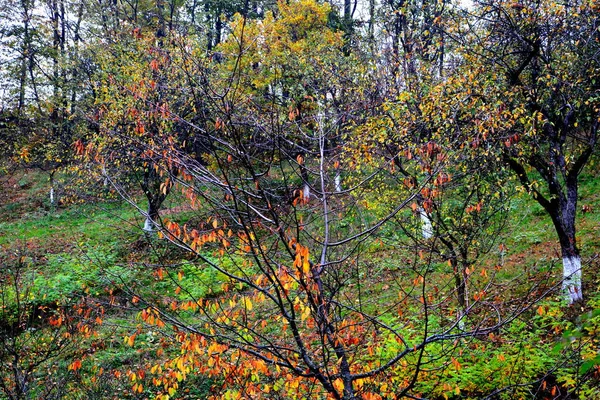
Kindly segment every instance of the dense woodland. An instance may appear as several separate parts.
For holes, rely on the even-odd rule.
[[[107,0],[0,0],[0,399],[600,399],[600,171],[598,167],[598,127],[600,123],[600,3],[596,0],[449,1],[405,0]]]

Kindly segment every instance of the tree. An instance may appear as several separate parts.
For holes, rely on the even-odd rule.
[[[382,39],[382,45],[386,54],[386,61],[384,65],[388,71],[389,87],[398,92],[407,87],[417,91],[417,88],[412,81],[416,79],[421,69],[420,60],[424,61],[432,66],[441,76],[444,64],[445,43],[443,26],[446,22],[446,14],[449,8],[446,1],[433,2],[427,1],[422,2],[406,0],[387,0],[381,2],[383,24],[382,29],[386,34]]]
[[[600,121],[598,52],[599,48],[598,17],[598,4],[592,0],[563,5],[550,1],[537,2],[508,2],[476,3],[470,30],[457,32],[454,36],[465,35],[470,39],[463,51],[465,61],[478,65],[475,69],[487,78],[470,89],[483,98],[491,120],[498,121],[488,134],[497,154],[514,173],[522,185],[544,209],[551,218],[559,240],[563,259],[563,289],[569,304],[583,299],[581,280],[581,258],[576,238],[576,221],[579,177],[591,158],[598,142],[598,126]]]
[[[491,284],[483,274],[475,302],[480,308],[472,327],[459,332],[457,320],[446,315],[456,313],[452,273],[431,279],[436,262],[433,252],[404,250],[397,268],[383,268],[372,255],[383,241],[396,240],[397,225],[424,188],[443,174],[436,167],[421,184],[395,192],[395,201],[380,201],[387,185],[397,188],[398,180],[388,159],[380,163],[367,161],[375,155],[373,148],[357,146],[360,152],[344,156],[347,189],[337,192],[334,178],[340,162],[337,153],[330,152],[328,143],[340,135],[340,124],[328,121],[322,112],[328,92],[345,83],[349,99],[358,98],[361,69],[350,69],[342,35],[327,27],[329,6],[308,0],[280,2],[278,14],[267,14],[264,20],[253,22],[240,16],[234,20],[229,38],[219,47],[224,58],[218,63],[210,59],[197,64],[211,67],[191,70],[186,57],[176,58],[189,84],[206,99],[204,125],[186,124],[205,140],[200,159],[166,136],[144,135],[132,128],[117,131],[130,150],[127,156],[143,164],[146,158],[178,170],[173,186],[182,190],[195,211],[193,218],[176,217],[158,224],[160,236],[189,255],[189,263],[174,263],[167,255],[153,270],[155,278],[171,288],[157,294],[158,301],[139,292],[130,292],[145,323],[168,333],[162,343],[168,347],[169,337],[181,347],[181,352],[166,361],[150,365],[144,373],[130,373],[136,392],[149,383],[157,387],[162,397],[174,396],[182,380],[194,372],[224,379],[223,396],[251,396],[272,392],[275,396],[322,397],[345,399],[409,396],[424,366],[442,357],[450,361],[457,339],[490,334],[516,315],[500,315],[483,305]],[[302,159],[289,156],[304,136],[313,139],[314,198],[307,202],[303,195]],[[115,92],[135,101],[135,115],[152,115],[155,105],[136,76],[134,86],[118,86]],[[106,104],[102,117],[110,127],[119,126],[113,115],[134,126],[121,111],[119,100]],[[220,292],[198,294],[198,285],[208,273],[220,277]],[[338,118],[361,121],[364,104],[358,101],[347,106]],[[173,124],[183,119],[171,105],[175,98],[169,98],[160,123]],[[165,80],[165,93],[179,86],[182,80]],[[423,155],[434,161],[439,157],[424,142]],[[281,94],[269,90],[269,84],[282,85]],[[344,126],[346,135],[359,134],[360,130]],[[125,340],[134,344],[136,332]]]
[[[86,92],[81,90],[79,48],[84,10],[82,2],[76,4],[60,0],[40,3],[33,1],[7,2],[2,18],[2,26],[6,34],[7,64],[7,97],[3,101],[3,115],[12,115],[11,130],[12,151],[9,157],[27,167],[37,168],[48,173],[50,182],[49,198],[52,206],[58,204],[55,185],[55,173],[73,162],[71,146],[78,134],[78,129],[84,126],[83,117],[79,112],[86,96]]]
[[[159,210],[169,194],[178,171],[173,165],[159,161],[152,153],[151,147],[154,142],[169,143],[178,148],[185,145],[186,141],[192,145],[192,140],[187,141],[190,129],[184,124],[164,117],[172,112],[184,117],[194,108],[194,101],[184,98],[184,91],[174,82],[181,82],[182,72],[173,67],[173,59],[181,55],[178,46],[184,46],[187,39],[177,34],[178,27],[174,19],[181,7],[172,1],[168,13],[162,0],[133,9],[132,23],[141,25],[129,30],[123,30],[116,33],[110,46],[100,45],[95,47],[96,55],[94,61],[97,68],[91,79],[96,87],[95,111],[92,117],[96,129],[84,140],[78,141],[76,145],[79,154],[87,153],[93,146],[93,154],[87,154],[88,160],[99,164],[100,174],[118,190],[123,190],[134,180],[142,190],[147,204],[145,208],[139,207],[140,213],[145,216],[144,229],[151,233],[160,222]],[[155,13],[159,16],[157,21],[149,17]],[[118,170],[126,172],[120,176],[114,175]],[[174,81],[170,87],[169,81]],[[147,112],[148,106],[152,111]]]
[[[388,193],[382,194],[380,201],[386,202],[406,196],[419,187],[419,192],[411,205],[413,213],[398,217],[398,228],[422,250],[436,254],[441,262],[448,263],[454,276],[459,320],[468,315],[470,299],[468,287],[469,276],[482,257],[492,249],[504,227],[512,190],[506,187],[507,175],[501,164],[489,159],[489,151],[481,146],[481,118],[485,118],[478,106],[480,100],[467,94],[459,94],[467,79],[458,68],[448,78],[440,79],[429,76],[430,80],[422,79],[416,91],[404,90],[397,99],[390,99],[382,105],[387,113],[373,117],[362,127],[365,131],[349,142],[357,152],[356,146],[369,146],[381,165],[389,164],[389,173],[397,182]]]
[[[94,318],[98,321],[100,314],[84,302],[66,301],[48,303],[39,293],[34,281],[37,274],[33,267],[31,258],[17,251],[16,254],[1,254],[0,259],[0,345],[0,394],[11,400],[17,400],[34,398],[43,399],[60,399],[68,396],[77,377],[77,372],[81,367],[81,361],[87,350],[82,347],[81,342],[93,334]],[[59,365],[65,360],[70,362],[68,367]]]
[[[395,182],[388,191],[382,188],[379,200],[373,199],[374,203],[396,202],[420,188],[412,204],[413,214],[402,214],[398,219],[398,229],[411,238],[417,248],[436,254],[444,264],[448,263],[454,276],[460,326],[464,326],[463,318],[468,314],[470,299],[468,287],[469,275],[482,257],[493,248],[498,233],[502,230],[509,205],[509,190],[505,189],[506,175],[500,163],[490,159],[488,150],[481,146],[481,124],[488,116],[481,108],[482,100],[463,91],[473,77],[469,65],[444,65],[444,51],[452,52],[454,47],[444,44],[444,33],[452,24],[450,9],[443,2],[436,5],[388,2],[386,6],[396,7],[399,12],[395,15],[396,31],[391,38],[398,43],[393,47],[395,68],[388,80],[397,83],[384,97],[374,113],[358,127],[359,134],[349,137],[346,146],[356,165],[371,164],[386,169]],[[361,160],[364,149],[368,149],[371,160]],[[420,37],[415,31],[424,32]]]

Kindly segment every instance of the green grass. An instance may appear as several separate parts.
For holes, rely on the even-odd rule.
[[[171,251],[164,241],[154,240],[147,244],[139,228],[144,220],[129,205],[113,200],[70,204],[53,210],[43,204],[45,185],[43,174],[29,174],[20,179],[15,190],[22,190],[17,202],[0,206],[0,247],[6,252],[21,251],[31,256],[31,280],[33,301],[44,304],[87,296],[105,305],[106,313],[96,335],[81,342],[82,349],[99,345],[85,360],[80,377],[86,382],[85,389],[74,389],[73,398],[102,398],[101,393],[119,394],[120,398],[135,398],[130,392],[131,384],[124,375],[119,379],[106,374],[95,382],[90,381],[100,367],[111,373],[143,367],[175,354],[156,355],[157,344],[156,327],[146,327],[136,316],[138,311],[122,289],[133,288],[147,295],[179,300],[219,296],[227,277],[182,253]],[[472,398],[505,383],[502,377],[517,373],[522,382],[534,380],[573,351],[577,343],[564,340],[563,335],[569,333],[580,339],[581,364],[595,359],[590,352],[596,343],[588,338],[599,329],[600,317],[595,314],[588,322],[563,324],[568,312],[559,301],[550,298],[543,302],[544,314],[529,310],[500,332],[498,341],[466,341],[459,346],[465,352],[453,355],[462,366],[460,370],[445,367],[442,360],[436,360],[437,345],[430,348],[431,370],[420,378],[417,390],[451,398]],[[505,232],[496,240],[508,247],[504,265],[496,278],[509,280],[516,276],[540,276],[552,267],[555,281],[561,277],[560,259],[556,255],[558,241],[550,219],[539,205],[525,193],[512,200],[512,208]],[[363,309],[375,313],[398,300],[398,291],[407,281],[409,286],[416,275],[410,272],[406,260],[414,258],[415,252],[399,244],[407,239],[401,232],[389,228],[386,240],[366,243],[362,255],[365,271],[347,270],[349,286],[344,293],[351,296],[359,280],[368,300]],[[582,177],[578,215],[578,238],[584,261],[600,251],[600,178],[587,173]],[[178,393],[179,398],[203,398],[215,382],[203,376],[191,374]],[[155,264],[164,259],[177,267],[172,271],[183,271],[183,278],[174,282],[158,281],[152,274]],[[447,264],[435,261],[430,265],[422,261],[429,277],[441,283],[452,279]],[[581,365],[572,363],[555,370],[559,384],[571,385]],[[478,262],[477,268],[490,268],[499,262],[500,256],[496,247]],[[452,314],[432,317],[432,328],[454,318]],[[382,319],[389,323],[396,323],[407,318],[382,312]],[[189,210],[168,217],[182,222],[194,216]],[[344,215],[340,224],[342,230],[351,225],[358,216]],[[226,269],[235,269],[238,259],[224,261],[212,258]],[[124,344],[123,338],[137,332],[138,336],[133,347]],[[600,287],[600,281],[586,270],[583,279]],[[589,308],[599,304],[597,293],[585,293],[590,299]],[[116,292],[116,308],[108,305],[111,291]],[[500,398],[515,398],[522,394],[516,389]],[[169,199],[171,206],[180,205],[182,200],[175,196]],[[151,385],[145,385],[143,396],[152,397]],[[26,204],[29,198],[38,198],[38,206]],[[400,385],[404,371],[394,371]],[[410,307],[418,307],[417,303],[406,305],[406,315],[411,313]],[[176,283],[189,290],[176,293]],[[591,393],[592,388],[583,384],[582,393]],[[591,212],[581,213],[583,204],[591,207]],[[527,281],[514,283],[516,288],[527,286]],[[478,284],[479,276],[473,276],[473,285]],[[434,386],[440,381],[448,383],[443,387]],[[454,389],[460,386],[463,391],[459,396]],[[393,352],[395,348],[391,345],[384,351]],[[418,322],[414,334],[418,339]],[[554,354],[557,344],[563,346]]]
[[[67,209],[61,209],[51,212],[41,212],[37,214],[29,214],[18,220],[7,222],[0,222],[0,245],[34,239],[40,242],[53,242],[60,238],[72,242],[100,243],[122,239],[123,235],[114,227],[132,229],[136,226],[139,219],[134,211],[120,204],[105,203],[100,205],[77,204],[71,206]]]

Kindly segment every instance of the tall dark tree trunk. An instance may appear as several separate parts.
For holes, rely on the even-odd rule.
[[[30,9],[28,1],[21,1],[22,10],[23,32],[23,41],[21,51],[21,63],[19,75],[19,91],[18,110],[19,115],[25,104],[25,97],[28,66],[32,57],[33,57],[31,45],[30,18]]]
[[[207,44],[207,49],[209,53],[212,51],[213,47],[213,27],[212,16],[209,2],[205,2],[204,5],[204,10],[206,17],[206,22],[207,28],[206,32],[207,38],[206,36]]]
[[[534,165],[542,174],[549,188],[551,199],[549,200],[533,187],[528,177],[524,166],[514,159],[507,158],[509,166],[517,175],[524,187],[532,193],[534,198],[545,210],[550,216],[555,228],[561,248],[561,254],[563,262],[563,281],[562,286],[565,297],[570,304],[581,301],[583,297],[582,286],[581,256],[576,244],[576,214],[578,190],[578,176],[581,170],[577,164],[569,171],[563,187],[555,174],[549,174],[544,170],[542,165]],[[584,160],[589,156],[584,153],[579,158],[581,165],[585,164]]]
[[[394,15],[393,27],[392,48],[392,57],[393,55],[392,64],[392,75],[397,83],[400,69],[400,44],[403,25],[403,20],[402,16],[399,12]]]
[[[369,11],[368,34],[368,38],[369,48],[372,56],[374,57],[376,53],[375,48],[375,28],[376,14],[375,16],[376,5],[375,0],[369,0]]]
[[[559,239],[563,264],[563,280],[562,287],[564,293],[570,304],[582,300],[582,282],[581,257],[576,242],[576,225],[577,189],[577,180],[570,181],[567,179],[566,186],[567,195],[555,198],[550,203],[551,207],[547,210],[551,217]]]

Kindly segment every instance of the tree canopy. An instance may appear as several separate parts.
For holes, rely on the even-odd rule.
[[[160,333],[158,354],[126,372],[132,391],[159,399],[181,398],[186,380],[201,375],[216,381],[209,398],[281,398],[378,399],[467,396],[522,395],[530,386],[544,397],[553,365],[544,363],[544,376],[525,383],[503,383],[485,394],[467,383],[453,381],[466,348],[485,358],[502,344],[498,333],[511,330],[525,314],[545,318],[544,300],[557,299],[559,310],[592,308],[598,291],[585,294],[586,258],[576,233],[581,177],[594,171],[600,120],[600,4],[595,0],[563,4],[552,1],[475,1],[467,7],[447,1],[238,1],[4,1],[0,14],[3,78],[7,82],[0,97],[1,169],[37,168],[50,173],[51,201],[55,207],[55,173],[76,176],[99,193],[110,192],[127,202],[144,219],[143,234],[133,238],[148,244],[146,258],[129,257],[128,264],[142,266],[153,287],[116,285],[128,307],[136,312],[136,328],[123,341],[133,348],[144,330]],[[505,271],[503,233],[519,193],[529,194],[551,220],[563,265],[562,273],[518,274]],[[599,378],[599,358],[589,351],[598,342],[591,338],[576,349],[565,345],[555,351],[576,362],[577,390],[592,391]],[[8,398],[28,398],[25,380],[33,381],[33,366],[19,386],[2,377],[0,388]],[[102,320],[88,321],[91,310],[76,328],[58,323],[55,330],[92,335],[82,327],[100,325]],[[63,317],[68,309],[57,303],[54,318]],[[81,355],[69,367],[74,374],[81,368]],[[594,336],[597,314],[585,335]],[[35,312],[19,310],[25,320]],[[432,380],[449,380],[434,388]]]

